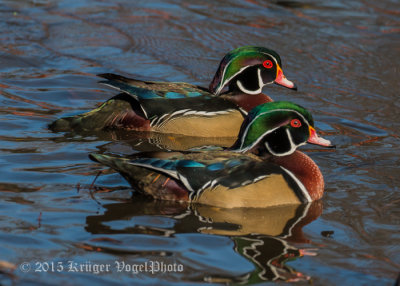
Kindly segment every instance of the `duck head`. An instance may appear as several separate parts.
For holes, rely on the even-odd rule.
[[[209,91],[217,95],[221,94],[225,87],[229,87],[230,91],[238,90],[243,93],[255,95],[261,93],[264,86],[273,83],[292,89],[297,90],[296,85],[285,77],[282,70],[282,65],[280,56],[274,51],[263,47],[245,46],[236,49],[226,54],[220,63],[219,67],[209,87]]]
[[[330,141],[318,136],[314,126],[314,121],[311,114],[304,108],[291,102],[283,101],[279,101],[262,104],[252,109],[247,116],[241,127],[237,141],[230,149],[240,152],[251,152],[263,150],[274,156],[286,156],[291,154],[300,146],[308,143],[330,148],[335,147]]]

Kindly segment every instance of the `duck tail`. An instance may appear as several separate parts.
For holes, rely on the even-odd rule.
[[[101,164],[109,167],[117,171],[122,171],[125,164],[123,163],[127,160],[125,159],[116,157],[102,154],[98,154],[93,153],[89,154],[89,158],[93,161],[97,162]]]
[[[49,125],[48,128],[54,132],[89,131],[97,131],[109,128],[126,128],[135,130],[146,131],[150,129],[150,123],[143,112],[138,102],[133,98],[127,94],[121,93],[106,101],[99,107],[88,112],[73,116],[64,117],[56,120]]]

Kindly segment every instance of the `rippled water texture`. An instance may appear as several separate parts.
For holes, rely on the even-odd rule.
[[[153,1],[51,0],[13,1],[0,1],[0,243],[0,281],[2,285],[51,283],[59,285],[136,283],[153,285],[222,282],[254,283],[270,280],[297,281],[308,285],[310,279],[316,285],[393,285],[400,268],[399,121],[400,59],[400,4],[396,0],[274,1],[249,0],[213,1]],[[108,88],[98,85],[96,73],[111,72],[146,79],[189,82],[207,86],[225,52],[242,45],[257,45],[270,47],[281,54],[286,76],[298,84],[299,91],[295,92],[274,86],[266,87],[264,91],[275,99],[293,100],[313,111],[319,132],[337,144],[335,152],[303,147],[322,169],[326,182],[326,192],[322,201],[306,206],[253,210],[225,210],[149,201],[139,197],[132,200],[129,185],[118,175],[88,160],[88,153],[105,150],[120,154],[132,153],[140,138],[125,140],[116,134],[92,135],[51,133],[46,125],[59,117],[88,111],[116,93]],[[136,265],[154,262],[182,266],[181,271],[164,272],[117,272],[115,261]],[[68,261],[76,263],[111,264],[110,272],[67,272]],[[63,272],[48,268],[38,266],[38,261],[64,265]],[[100,170],[104,170],[93,185],[93,181]]]

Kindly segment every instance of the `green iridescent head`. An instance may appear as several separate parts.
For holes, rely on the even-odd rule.
[[[261,144],[271,154],[277,156],[283,156],[292,154],[299,146],[309,143],[327,147],[333,147],[329,141],[318,136],[314,128],[314,121],[310,112],[298,105],[291,102],[283,101],[277,101],[263,104],[256,107],[250,111],[242,125],[237,141],[232,149],[241,152],[245,152],[250,151]]]
[[[237,89],[246,94],[259,94],[264,86],[271,83],[276,83],[285,87],[293,89],[296,89],[295,84],[290,81],[283,75],[281,59],[277,52],[267,48],[252,46],[244,46],[227,53],[220,63],[219,67],[209,87],[210,92],[219,95],[227,86],[231,90]]]

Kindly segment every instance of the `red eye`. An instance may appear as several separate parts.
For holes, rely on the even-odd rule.
[[[263,62],[263,66],[268,69],[271,69],[273,66],[273,64],[271,60],[267,60]]]
[[[294,120],[291,120],[290,125],[295,128],[301,127],[302,124],[301,124],[300,120],[296,119],[292,119]]]

